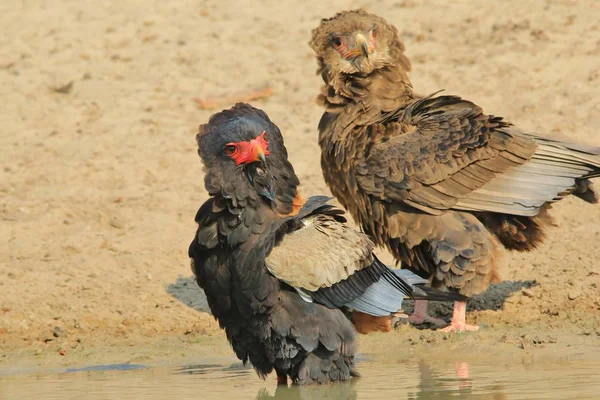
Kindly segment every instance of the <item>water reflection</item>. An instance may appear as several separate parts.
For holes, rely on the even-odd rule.
[[[333,399],[355,400],[359,398],[356,388],[356,381],[350,381],[337,384],[323,385],[299,386],[284,386],[280,385],[276,387],[272,396],[267,389],[263,388],[259,390],[256,400],[276,399],[279,400],[310,400]]]
[[[410,400],[417,399],[429,400],[434,399],[447,399],[458,395],[462,399],[501,400],[509,398],[504,392],[502,385],[494,385],[487,388],[482,392],[474,392],[469,363],[464,361],[457,361],[453,363],[454,375],[437,371],[422,359],[418,364],[416,371],[418,375],[418,383],[411,383],[411,379],[400,375],[394,376],[394,365],[388,365],[383,374],[374,365],[369,365],[368,372],[369,376],[341,384],[319,385],[301,387],[293,386],[277,386],[273,392],[261,387],[256,397],[257,400],[275,399],[282,400],[344,399],[357,399],[386,398],[377,389],[385,392],[386,386],[396,392],[396,396],[390,398],[402,398],[402,388],[406,389],[406,398]]]
[[[64,372],[71,373],[79,372],[100,371],[106,371],[115,370],[124,371],[131,370],[147,368],[143,365],[137,364],[108,364],[106,365],[101,365],[91,366],[79,368],[69,368]]]
[[[34,399],[38,400],[59,399],[130,399],[141,398],[148,400],[175,398],[179,400],[192,399],[271,399],[294,400],[331,399],[389,400],[396,399],[446,399],[451,398],[491,400],[509,399],[595,399],[600,388],[600,383],[597,378],[600,362],[566,362],[522,364],[519,359],[483,360],[478,362],[404,359],[391,360],[374,357],[359,359],[358,366],[363,377],[346,383],[300,387],[277,386],[274,375],[262,382],[249,366],[221,360],[176,367],[153,367],[129,364],[97,366],[71,370],[56,374],[40,374],[0,375],[0,399]]]
[[[502,385],[493,386],[487,389],[482,393],[475,393],[473,390],[473,381],[471,377],[469,363],[464,361],[456,361],[453,365],[456,375],[454,378],[445,377],[444,374],[437,372],[427,363],[420,361],[418,365],[419,375],[419,384],[415,393],[409,393],[408,399],[430,400],[437,399],[446,399],[452,396],[458,396],[462,399],[501,400],[508,398],[504,392]]]

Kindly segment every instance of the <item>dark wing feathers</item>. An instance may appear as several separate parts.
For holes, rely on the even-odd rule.
[[[333,351],[342,347],[342,340],[346,343],[352,343],[355,335],[343,314],[337,310],[330,310],[324,307],[313,305],[288,292],[281,292],[281,306],[272,316],[273,329],[282,336],[294,338],[307,352],[311,352],[318,347],[319,343],[323,344],[327,350]]]
[[[433,279],[433,284],[453,287],[468,295],[479,292],[497,278],[495,267],[495,239],[486,231],[486,227],[508,248],[523,250],[535,248],[544,237],[543,228],[553,223],[544,211],[548,204],[572,193],[589,202],[598,202],[598,197],[588,179],[600,175],[600,149],[589,146],[575,145],[525,134],[496,117],[484,115],[478,106],[454,96],[421,99],[382,117],[368,126],[358,126],[354,135],[372,137],[372,142],[364,158],[356,157],[354,169],[358,189],[377,201],[363,203],[369,208],[356,210],[365,229],[380,243],[387,243],[396,257],[405,261],[411,269]],[[379,204],[385,204],[386,216],[379,211]]]
[[[357,272],[347,278],[336,283],[329,287],[322,288],[309,294],[316,301],[331,308],[338,308],[343,307],[364,293],[368,287],[381,279],[384,271],[376,267],[372,267]]]
[[[373,145],[367,158],[356,160],[355,170],[359,187],[376,198],[387,201],[399,201],[430,214],[439,215],[447,210],[486,211],[529,216],[537,215],[544,203],[555,201],[576,190],[577,180],[600,176],[600,149],[596,147],[569,144],[522,133],[497,117],[483,115],[479,106],[455,96],[425,97],[390,113],[384,113],[379,121],[374,121],[375,125],[355,129],[377,130],[376,123],[384,123],[396,128],[391,136]]]
[[[314,212],[318,209],[321,210],[327,210],[335,208],[332,204],[326,204],[333,199],[327,196],[310,196],[307,200],[302,206],[301,210],[292,218],[300,219],[305,217]],[[343,211],[339,210],[342,215]]]
[[[212,293],[212,296],[207,296],[210,308],[215,316],[219,316],[229,311],[232,302],[231,295],[231,282],[229,270],[217,253],[212,250],[219,244],[219,239],[216,220],[211,210],[214,204],[214,199],[209,199],[199,210],[195,218],[199,225],[196,234],[189,247],[188,254],[191,260],[191,267],[199,286],[204,289],[208,293]]]
[[[398,293],[400,301],[405,297],[412,297],[413,288],[397,276],[386,266],[375,258],[373,264],[367,268],[359,271],[345,279],[329,287],[320,289],[309,294],[316,301],[329,307],[337,308],[346,306],[362,296],[366,292],[368,288],[383,279],[391,285],[392,291]],[[392,307],[387,313],[395,312],[398,308],[394,309],[393,303],[389,303],[386,307]]]
[[[245,363],[249,360],[262,378],[276,368],[278,374],[290,375],[295,383],[308,383],[314,380],[321,382],[348,378],[356,373],[353,369],[356,332],[348,318],[339,310],[333,310],[320,304],[307,302],[289,290],[282,290],[278,281],[264,269],[265,252],[275,243],[279,224],[285,224],[286,220],[278,217],[274,211],[266,207],[254,209],[246,207],[233,213],[220,196],[215,196],[202,205],[196,216],[198,230],[189,248],[189,255],[192,260],[192,268],[199,284],[204,289],[212,313],[226,331],[227,337],[239,359]],[[314,199],[307,206],[314,209],[321,207],[333,217],[337,214]],[[249,237],[247,241],[239,242],[241,237]],[[311,365],[307,359],[314,361]]]

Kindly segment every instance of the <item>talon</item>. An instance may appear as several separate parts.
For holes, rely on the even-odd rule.
[[[454,306],[453,317],[451,323],[446,327],[439,330],[442,332],[454,332],[475,331],[479,331],[479,326],[466,324],[465,320],[466,306],[466,302],[455,302]]]
[[[470,325],[465,323],[455,322],[453,321],[452,323],[444,328],[440,329],[441,332],[452,333],[470,331],[477,331],[479,330],[479,326],[475,325]]]

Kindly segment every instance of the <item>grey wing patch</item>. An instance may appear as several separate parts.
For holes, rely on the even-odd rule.
[[[412,286],[417,285],[425,285],[429,283],[429,281],[417,275],[411,271],[407,269],[392,269],[393,272],[404,281]]]
[[[347,304],[348,307],[373,316],[387,316],[400,310],[404,299],[405,295],[394,286],[387,279],[382,279],[369,286],[363,294]]]
[[[460,200],[453,208],[468,211],[487,211],[526,216],[536,216],[545,203],[558,201],[575,190],[578,180],[600,176],[600,148],[568,144],[546,139],[534,137],[539,146],[530,160],[503,173],[497,175],[487,183]]]
[[[597,168],[600,167],[600,147],[587,145],[576,143],[570,143],[568,138],[557,140],[560,138],[554,138],[540,137],[534,134],[524,133],[524,135],[533,138],[536,142],[544,147],[544,151],[539,156],[548,156],[552,159],[560,158],[568,162],[572,162],[580,164],[586,164],[590,166],[595,166],[598,173]]]

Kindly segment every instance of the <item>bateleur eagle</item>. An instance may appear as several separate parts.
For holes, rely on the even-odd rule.
[[[572,194],[590,203],[598,203],[598,196],[589,179],[600,175],[600,148],[560,141],[521,131],[499,117],[485,114],[478,105],[455,96],[429,96],[422,98],[414,94],[408,75],[411,66],[396,28],[381,18],[362,10],[342,12],[322,21],[313,33],[310,43],[317,56],[318,72],[325,81],[317,100],[326,109],[319,124],[319,143],[322,151],[321,164],[325,180],[334,195],[376,244],[387,247],[403,266],[429,280],[434,287],[446,287],[469,296],[484,291],[491,282],[497,281],[496,261],[499,244],[510,250],[527,251],[535,249],[544,239],[546,228],[554,224],[548,212],[552,203]],[[445,331],[477,330],[465,322],[465,303],[459,301],[455,306],[452,322]],[[417,302],[412,322],[435,321],[426,314],[426,303]]]
[[[238,104],[232,108],[212,116],[207,124],[200,127],[197,141],[205,172],[205,186],[211,197],[200,208],[196,216],[198,230],[188,249],[193,271],[200,287],[204,289],[212,313],[222,327],[238,358],[245,363],[249,360],[261,378],[275,370],[281,384],[289,377],[294,384],[320,383],[345,380],[357,375],[354,364],[356,345],[356,331],[389,330],[391,317],[398,312],[405,297],[451,301],[465,298],[459,294],[443,292],[426,287],[427,281],[406,270],[391,270],[378,260],[373,251],[374,246],[367,236],[348,227],[342,210],[328,204],[328,197],[316,196],[304,201],[297,192],[299,181],[288,159],[281,133],[264,112],[245,104]]]

